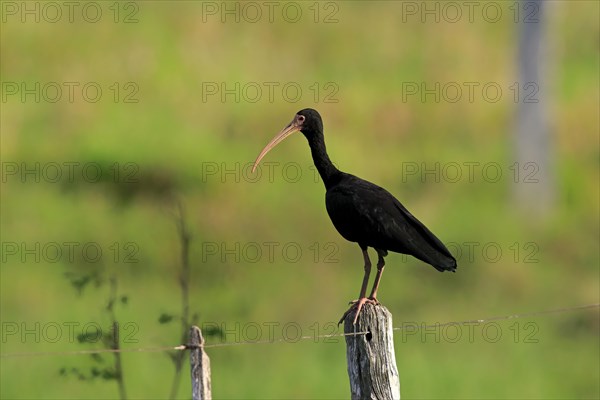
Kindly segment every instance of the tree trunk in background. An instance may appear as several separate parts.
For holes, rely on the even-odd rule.
[[[522,0],[519,5],[519,20],[518,80],[519,92],[516,116],[514,180],[514,197],[519,208],[527,213],[542,217],[551,211],[555,202],[555,179],[553,171],[553,138],[548,109],[549,89],[547,78],[549,59],[546,27],[548,22],[548,5],[541,0]]]

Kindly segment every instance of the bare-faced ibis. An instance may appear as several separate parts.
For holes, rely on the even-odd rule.
[[[326,190],[326,209],[336,229],[346,240],[358,243],[362,251],[364,259],[364,276],[359,297],[341,319],[340,323],[351,310],[356,307],[355,323],[363,306],[366,302],[377,304],[377,292],[384,267],[384,258],[389,251],[411,255],[431,265],[439,271],[455,271],[457,267],[456,260],[440,240],[423,224],[416,218],[388,191],[372,183],[337,169],[331,161],[326,151],[321,115],[315,110],[308,108],[298,112],[292,121],[265,146],[254,163],[253,172],[266,154],[273,148],[294,132],[301,131],[308,141],[314,163],[324,183]],[[371,293],[366,298],[366,291],[370,274],[371,264],[367,251],[368,247],[374,248],[378,255],[377,272]]]

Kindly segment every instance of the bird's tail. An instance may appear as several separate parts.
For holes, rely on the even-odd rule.
[[[448,250],[442,243],[435,251],[426,252],[422,252],[419,254],[411,254],[414,256],[424,262],[431,265],[436,269],[441,272],[448,271],[455,272],[457,268],[457,264],[456,260]]]
[[[457,263],[455,258],[450,255],[445,255],[436,258],[438,259],[430,264],[440,272],[448,271],[455,272],[457,268]]]

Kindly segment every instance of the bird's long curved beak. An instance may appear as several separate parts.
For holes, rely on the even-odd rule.
[[[255,161],[252,169],[252,173],[254,173],[258,165],[262,159],[269,151],[275,147],[281,142],[295,132],[300,131],[301,127],[296,121],[295,119],[278,133],[263,149]]]

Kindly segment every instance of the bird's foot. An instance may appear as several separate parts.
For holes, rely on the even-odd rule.
[[[377,305],[379,303],[376,298],[368,298],[364,297],[357,300],[352,301],[348,304],[352,304],[350,308],[345,312],[337,324],[339,325],[343,322],[349,313],[355,309],[356,309],[356,313],[353,321],[353,325],[355,325],[357,321],[358,317],[363,306],[367,303]]]
[[[366,297],[366,302],[371,304],[378,305],[381,303],[374,297],[368,297],[367,299]],[[355,299],[357,300],[353,300],[348,303],[350,305],[354,305],[360,301],[360,299]],[[352,307],[351,308],[352,310]]]

